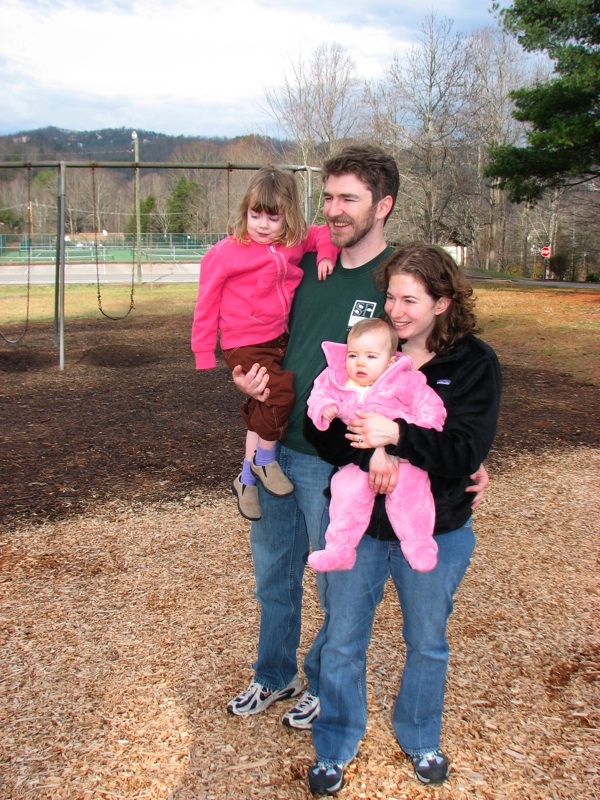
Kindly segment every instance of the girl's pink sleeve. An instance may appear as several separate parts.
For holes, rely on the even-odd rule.
[[[322,225],[320,226],[311,226],[308,230],[307,237],[302,241],[303,253],[310,252],[317,252],[317,257],[316,261],[318,265],[325,257],[331,259],[335,265],[339,254],[341,250],[332,244],[328,225]]]
[[[324,431],[328,429],[330,424],[328,420],[324,419],[322,415],[325,409],[336,403],[332,397],[327,378],[327,367],[323,372],[318,375],[314,382],[312,390],[307,401],[308,415],[315,425],[318,430]]]
[[[191,337],[191,348],[194,353],[196,362],[196,368],[200,370],[214,368],[216,364],[215,351],[216,347],[222,294],[226,276],[226,272],[221,259],[216,253],[214,246],[202,258],[200,269],[199,289],[194,314]]]

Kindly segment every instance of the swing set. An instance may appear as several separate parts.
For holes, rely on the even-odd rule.
[[[99,312],[109,320],[121,320],[128,316],[134,308],[136,273],[137,282],[141,283],[141,237],[139,221],[139,197],[138,186],[139,170],[143,168],[157,170],[168,169],[225,170],[227,175],[227,211],[229,217],[230,205],[230,174],[236,170],[258,170],[264,165],[164,162],[74,162],[0,162],[0,170],[18,168],[27,170],[28,206],[30,212],[26,279],[27,293],[24,329],[18,337],[11,338],[0,331],[0,338],[11,346],[19,345],[28,331],[30,318],[31,277],[32,265],[32,235],[31,202],[33,169],[58,169],[57,226],[54,317],[54,346],[59,348],[59,370],[65,369],[64,333],[65,254],[66,182],[67,169],[91,169],[91,185],[94,227],[93,259],[95,266],[96,289]],[[136,216],[136,230],[132,252],[131,276],[128,307],[124,314],[116,317],[106,312],[103,303],[100,270],[100,244],[98,238],[98,222],[99,218],[96,173],[97,168],[134,168],[134,201]],[[305,216],[310,222],[313,218],[312,181],[313,172],[320,172],[318,168],[305,165],[280,165],[281,169],[305,173]]]

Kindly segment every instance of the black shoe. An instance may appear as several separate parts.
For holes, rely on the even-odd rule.
[[[343,765],[339,764],[331,764],[315,759],[309,770],[308,776],[309,788],[312,794],[329,795],[335,795],[344,786],[344,776]]]
[[[439,784],[444,782],[449,776],[449,767],[447,758],[440,748],[420,755],[409,755],[412,762],[417,778],[424,784]]]

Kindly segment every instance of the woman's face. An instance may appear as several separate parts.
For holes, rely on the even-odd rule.
[[[425,343],[435,324],[436,317],[448,308],[451,301],[447,298],[434,299],[428,292],[423,284],[408,273],[399,273],[391,276],[386,295],[385,310],[396,329],[401,340],[425,347]]]

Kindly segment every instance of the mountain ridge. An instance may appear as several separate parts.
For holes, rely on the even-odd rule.
[[[27,161],[60,160],[133,161],[132,128],[111,128],[88,131],[75,131],[51,126],[47,127],[0,135],[0,161]],[[198,144],[210,147],[213,153],[245,139],[256,139],[270,143],[278,149],[284,149],[284,143],[265,137],[253,135],[232,137],[175,136],[137,128],[140,161],[168,162],[175,150],[183,145]]]

